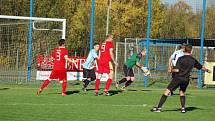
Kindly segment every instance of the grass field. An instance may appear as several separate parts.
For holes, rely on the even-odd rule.
[[[36,91],[39,85],[26,84],[18,85],[0,84],[0,121],[214,121],[215,103],[215,96],[214,89],[204,89],[200,90],[196,89],[188,89],[187,94],[187,110],[188,112],[184,114],[180,113],[180,105],[178,93],[168,98],[163,108],[163,112],[159,113],[153,113],[149,111],[158,101],[164,89],[152,88],[132,87],[127,91],[121,93],[113,88],[111,88],[112,96],[94,96],[93,86],[89,87],[92,88],[87,93],[83,93],[80,89],[80,85],[73,86],[69,85],[67,90],[68,96],[64,97],[61,96],[61,86],[57,84],[51,85],[46,89],[38,96],[36,95]]]

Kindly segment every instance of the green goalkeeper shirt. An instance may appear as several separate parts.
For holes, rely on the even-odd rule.
[[[140,60],[137,54],[134,54],[132,55],[126,60],[125,65],[130,68],[134,67],[136,64],[136,63],[140,61]]]

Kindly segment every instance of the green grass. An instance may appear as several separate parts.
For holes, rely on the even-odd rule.
[[[173,96],[168,98],[163,108],[163,112],[159,113],[153,113],[149,111],[159,100],[162,93],[163,93],[163,89],[152,88],[132,87],[127,91],[121,93],[117,91],[116,92],[112,85],[111,91],[115,94],[112,96],[94,96],[93,90],[90,90],[85,94],[80,89],[80,85],[73,86],[69,85],[67,90],[68,90],[69,95],[65,97],[61,97],[61,86],[58,84],[52,84],[46,89],[38,96],[36,95],[36,91],[39,86],[39,84],[34,85],[30,84],[14,85],[4,84],[0,84],[0,121],[214,121],[215,103],[215,94],[213,89],[204,89],[200,90],[194,89],[188,89],[187,94],[187,105],[188,113],[183,114],[178,110],[180,106],[179,97],[177,94]],[[89,87],[92,89],[93,86]]]

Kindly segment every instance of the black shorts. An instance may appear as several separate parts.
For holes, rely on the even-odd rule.
[[[184,80],[178,79],[174,77],[170,83],[167,87],[167,90],[168,88],[171,92],[175,91],[179,86],[181,88],[179,90],[183,91],[184,92],[185,92],[189,84],[189,79],[182,79]]]
[[[87,69],[83,68],[83,78],[87,78],[85,79],[90,78],[91,78],[91,82],[92,81],[96,79],[96,75],[94,69]]]
[[[128,67],[125,65],[123,67],[125,77],[134,77],[133,69]]]
[[[176,73],[174,72],[172,72],[172,78],[174,78]]]

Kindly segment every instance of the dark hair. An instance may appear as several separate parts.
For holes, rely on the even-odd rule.
[[[140,51],[137,55],[137,56],[140,60],[142,57],[142,55]]]
[[[112,34],[108,34],[107,36],[106,34],[106,38],[108,38],[112,36]]]
[[[65,39],[60,39],[58,42],[59,46],[63,46],[61,45],[65,44]]]
[[[100,44],[97,42],[93,44],[95,45],[93,46],[98,45]]]
[[[192,49],[192,45],[185,45],[185,52],[190,53],[191,53]]]
[[[140,51],[139,51],[138,55],[137,55],[140,60],[143,56],[142,53],[144,50],[145,52],[145,48],[143,49]]]
[[[182,49],[182,46],[184,45],[179,45],[177,48],[178,50]]]

